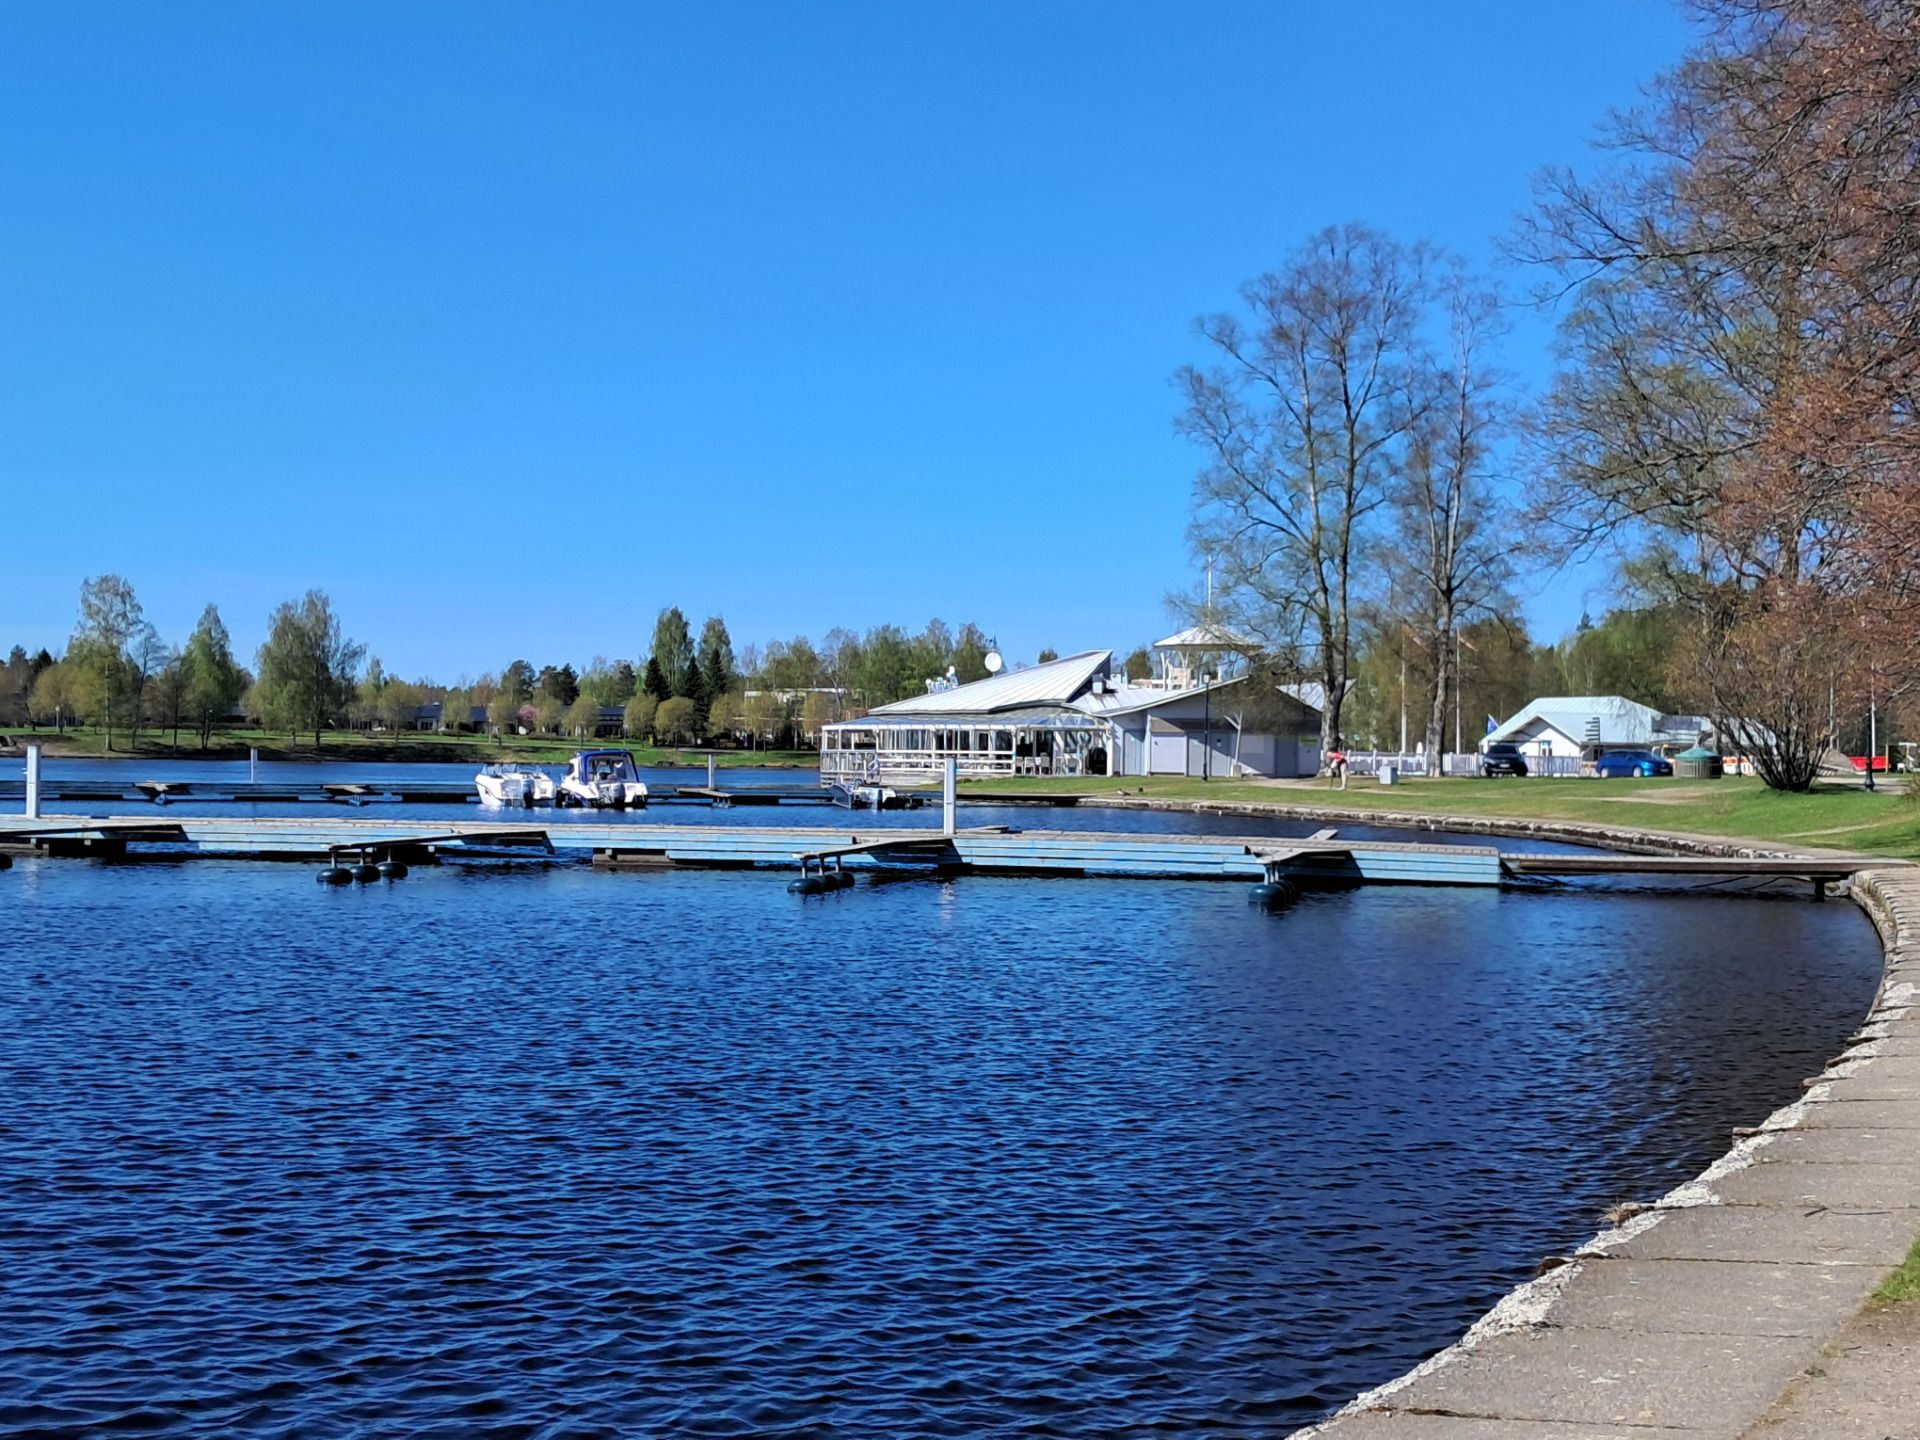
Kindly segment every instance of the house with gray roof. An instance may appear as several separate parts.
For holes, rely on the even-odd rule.
[[[1137,683],[1115,673],[1113,651],[1092,650],[966,684],[930,681],[926,693],[875,708],[863,717],[822,727],[821,771],[823,784],[925,784],[939,775],[949,757],[969,779],[1016,775],[1311,775],[1318,769],[1319,711],[1285,690],[1255,698],[1244,667],[1197,668],[1186,653],[1164,659],[1155,677]]]
[[[1551,696],[1537,698],[1486,734],[1480,747],[1497,742],[1514,742],[1528,755],[1587,758],[1604,751],[1622,749],[1647,749],[1662,745],[1714,744],[1713,727],[1703,716],[1670,714],[1618,695],[1603,696]]]

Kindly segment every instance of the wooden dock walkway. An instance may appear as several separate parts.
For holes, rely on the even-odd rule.
[[[1797,878],[1820,885],[1892,863],[1882,858],[1833,856],[1681,857],[1606,853],[1503,854],[1491,847],[1341,838],[1327,831],[1301,838],[969,828],[946,833],[936,828],[877,826],[858,828],[692,825],[572,820],[551,823],[414,821],[333,814],[291,817],[195,816],[175,813],[161,819],[152,815],[0,817],[0,853],[300,860],[338,852],[385,853],[418,860],[465,854],[539,853],[611,866],[797,869],[829,859],[848,870],[1264,881],[1287,879],[1304,886],[1373,883],[1496,886],[1515,878],[1608,875]]]

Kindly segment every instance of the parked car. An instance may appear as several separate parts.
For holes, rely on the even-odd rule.
[[[1646,750],[1616,750],[1602,754],[1595,762],[1595,773],[1602,778],[1672,776],[1673,763]]]
[[[1503,775],[1526,777],[1529,773],[1528,765],[1518,745],[1510,742],[1494,742],[1486,746],[1481,760],[1480,773],[1488,777]]]

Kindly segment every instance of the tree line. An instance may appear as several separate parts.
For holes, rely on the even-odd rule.
[[[815,740],[822,725],[922,691],[928,679],[949,675],[960,683],[985,677],[990,642],[978,625],[932,621],[915,634],[895,625],[831,630],[817,643],[803,635],[736,650],[724,618],[710,615],[696,632],[679,606],[660,610],[646,652],[630,660],[595,657],[580,669],[568,660],[538,665],[518,657],[497,671],[444,684],[395,675],[348,633],[326,592],[316,589],[276,607],[250,667],[239,660],[217,606],[208,604],[191,634],[176,647],[149,621],[130,581],[105,574],[82,584],[76,628],[63,655],[14,647],[0,676],[0,723],[12,726],[98,726],[109,750],[136,746],[143,730],[167,732],[178,749],[183,732],[204,750],[218,727],[243,719],[320,742],[327,730],[348,728],[593,737],[611,732],[642,741],[790,746]]]
[[[1320,681],[1327,696],[1323,745],[1379,717],[1347,710],[1379,692],[1378,661],[1420,682],[1415,731],[1431,749],[1449,748],[1446,715],[1465,712],[1461,672],[1484,643],[1533,668],[1547,663],[1538,646],[1512,643],[1515,579],[1572,560],[1610,560],[1637,638],[1636,686],[1711,719],[1777,789],[1807,789],[1849,720],[1914,694],[1920,666],[1904,637],[1920,592],[1920,328],[1920,82],[1911,0],[1691,0],[1698,39],[1678,66],[1651,82],[1645,103],[1606,121],[1598,166],[1544,175],[1532,210],[1503,246],[1541,280],[1531,299],[1559,305],[1558,367],[1542,394],[1521,395],[1493,361],[1510,295],[1433,250],[1353,223],[1320,231],[1242,289],[1238,308],[1197,322],[1207,361],[1178,371],[1179,428],[1201,448],[1191,535],[1218,588],[1195,607],[1283,672]]]

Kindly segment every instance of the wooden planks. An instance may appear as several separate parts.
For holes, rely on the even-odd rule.
[[[1841,879],[1865,870],[1898,867],[1905,863],[1881,857],[1820,857],[1788,856],[1750,857],[1654,856],[1603,853],[1583,854],[1508,854],[1503,857],[1504,866],[1510,874],[1567,876],[1613,874],[1650,874],[1718,876],[1772,876]]]
[[[1308,883],[1384,883],[1498,885],[1504,875],[1499,854],[1489,847],[1372,841],[1338,841],[1324,834],[1300,840],[1258,837],[973,828],[947,835],[930,827],[822,827],[674,825],[635,821],[558,820],[534,828],[522,823],[379,820],[327,812],[289,817],[181,816],[162,823],[129,817],[48,819],[37,824],[133,843],[163,845],[180,854],[248,858],[295,858],[336,852],[444,848],[474,851],[530,845],[559,854],[592,855],[603,863],[788,869],[836,855],[847,868],[939,867],[985,874],[1078,876],[1259,881],[1274,873]],[[0,843],[29,838],[26,822],[0,816]],[[1610,857],[1632,864],[1642,857]]]

